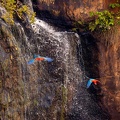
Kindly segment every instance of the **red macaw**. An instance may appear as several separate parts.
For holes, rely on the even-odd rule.
[[[89,79],[87,83],[87,88],[89,88],[90,87],[92,83],[96,85],[99,83],[100,83],[100,81],[95,79]]]
[[[34,59],[29,60],[28,63],[29,65],[34,63],[36,61],[43,61],[52,62],[54,60],[52,58],[39,56],[40,55],[34,55]]]

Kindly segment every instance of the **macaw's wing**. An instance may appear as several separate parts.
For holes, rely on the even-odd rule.
[[[45,61],[50,62],[54,61],[53,60],[53,59],[48,57],[44,57]]]
[[[91,81],[90,79],[87,83],[87,88],[89,88],[92,82]]]
[[[33,57],[34,59],[40,57],[40,55],[35,55],[37,54],[33,55]]]
[[[35,60],[33,59],[32,59],[28,61],[28,65],[33,64]]]

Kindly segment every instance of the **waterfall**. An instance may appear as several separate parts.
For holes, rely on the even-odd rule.
[[[56,93],[61,96],[61,100],[59,101],[59,99],[56,103],[56,105],[58,101],[62,104],[62,106],[56,106],[56,108],[54,112],[51,114],[60,114],[60,116],[61,120],[64,116],[65,118],[65,111],[67,115],[67,101],[71,101],[70,102],[72,101],[71,97],[69,100],[67,97],[69,93],[68,88],[73,94],[73,96],[76,96],[77,87],[78,83],[81,83],[82,79],[82,72],[78,63],[77,56],[77,51],[76,49],[79,44],[79,36],[76,34],[72,32],[69,32],[65,31],[65,32],[55,30],[58,28],[54,28],[43,21],[38,19],[36,19],[36,22],[32,26],[34,30],[35,34],[34,43],[36,39],[36,43],[34,45],[38,47],[37,51],[35,51],[36,54],[40,54],[42,56],[48,56],[54,59],[55,60],[51,63],[50,63],[47,65],[43,63],[44,65],[42,69],[42,76],[38,76],[41,78],[37,78],[39,83],[39,90],[40,99],[39,104],[40,102],[39,108],[42,107],[49,108],[51,104],[46,103],[48,102],[46,101],[48,98],[50,103],[54,103],[54,99],[57,97]],[[43,95],[40,95],[42,90],[44,91],[42,88],[45,86],[49,87],[52,89],[50,91]],[[31,49],[33,46],[33,42],[31,39]],[[74,84],[71,83],[75,82],[74,83]],[[71,45],[73,44],[74,46]],[[41,85],[40,83],[41,81]],[[47,93],[47,97],[46,95]],[[46,100],[45,99],[46,96]]]

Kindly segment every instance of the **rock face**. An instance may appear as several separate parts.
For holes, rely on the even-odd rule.
[[[92,38],[90,35],[82,36],[83,56],[86,74],[87,76],[95,78],[101,81],[102,85],[102,89],[100,93],[97,97],[101,97],[100,98],[102,104],[108,111],[111,116],[111,120],[118,120],[118,118],[120,118],[120,88],[119,67],[119,56],[120,45],[119,41],[120,37],[120,30],[119,26],[115,26],[115,27],[108,31],[109,32],[99,33],[94,33],[92,36]],[[93,37],[94,35],[94,39]]]
[[[31,29],[27,28],[18,23],[15,23],[15,26],[11,26],[7,25],[4,21],[0,20],[0,88],[0,115],[1,119],[24,120],[41,120],[49,118],[50,120],[54,119],[59,120],[111,120],[118,120],[120,111],[120,92],[119,71],[120,67],[119,62],[119,56],[120,49],[119,47],[120,29],[116,27],[107,33],[101,34],[96,33],[92,34],[95,38],[85,35],[80,36],[83,40],[81,41],[78,35],[74,33],[56,31],[53,29],[43,21],[37,21],[37,25],[33,25]],[[81,17],[82,19],[86,19],[90,11],[95,11],[106,8],[109,3],[109,0],[101,0],[96,2],[95,0],[75,0],[77,1],[69,0],[70,1],[64,0],[65,1],[59,0],[39,0],[36,4],[41,12],[47,10],[52,14],[59,17],[59,16],[71,19],[77,20]],[[86,75],[90,77],[98,78],[102,84],[102,90],[98,93],[88,93],[85,86],[87,81]],[[29,67],[26,62],[33,57],[33,54],[38,54],[51,57],[54,59],[54,63],[39,62],[41,63],[37,62]]]
[[[42,11],[47,11],[56,16],[60,16],[66,18],[70,20],[81,20],[79,19],[83,20],[87,19],[89,15],[89,12],[94,11],[94,12],[99,10],[106,9],[110,3],[114,2],[116,0],[110,0],[112,1],[106,0],[101,0],[97,1],[93,0],[37,0],[35,7],[36,8],[37,8]]]
[[[104,105],[108,108],[110,115],[111,113],[112,119],[113,120],[118,120],[119,117],[120,119],[120,74],[119,76],[120,64],[119,60],[120,58],[120,41],[119,43],[120,35],[120,27],[114,27],[114,28],[107,33],[106,33],[101,36],[97,34],[97,37],[95,38],[99,39],[98,45],[99,51],[99,67],[98,65],[99,69],[100,81],[102,82],[103,86],[103,91],[104,95],[103,100]],[[99,36],[101,37],[98,37]]]

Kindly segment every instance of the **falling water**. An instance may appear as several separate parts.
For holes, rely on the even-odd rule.
[[[75,93],[76,95],[78,81],[81,82],[82,74],[77,58],[76,53],[77,53],[76,48],[78,44],[79,46],[79,38],[75,33],[69,32],[61,32],[56,30],[43,21],[37,19],[35,24],[32,26],[36,35],[34,39],[34,43],[36,39],[36,41],[37,51],[33,52],[36,54],[40,54],[42,56],[48,56],[54,59],[54,61],[46,66],[47,65],[43,63],[44,65],[40,67],[43,67],[42,74],[38,80],[38,82],[42,82],[38,84],[39,88],[38,93],[40,96],[39,104],[40,102],[39,109],[40,107],[44,107],[47,109],[52,105],[50,104],[54,104],[54,100],[56,97],[61,96],[61,100],[56,102],[55,103],[55,104],[59,104],[57,102],[59,102],[63,105],[61,106],[56,106],[56,107],[52,114],[60,114],[60,116],[61,120],[63,118],[65,113],[62,112],[67,112],[67,100],[68,102],[67,97],[69,93],[68,88],[73,92],[73,97]],[[48,89],[46,93],[45,90],[47,88],[43,88],[43,86],[46,87],[47,85]],[[41,93],[41,91],[45,92],[43,96]],[[33,47],[32,40],[31,42],[31,48]],[[48,105],[47,99],[49,99],[49,102],[50,102]],[[39,113],[37,114],[41,114],[43,113]],[[74,46],[71,45],[73,44]],[[74,85],[73,83],[74,81]]]

